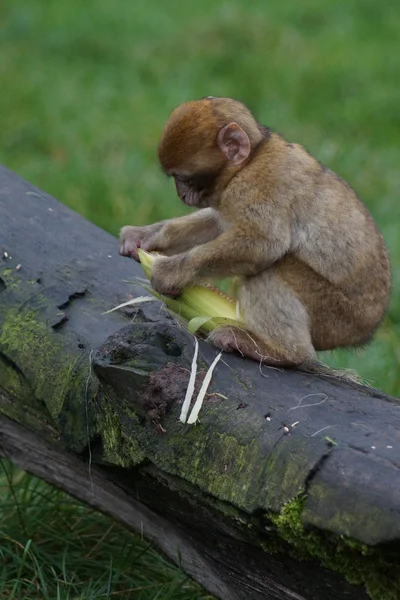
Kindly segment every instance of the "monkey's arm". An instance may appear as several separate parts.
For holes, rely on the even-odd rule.
[[[188,285],[210,278],[217,278],[236,275],[253,275],[267,268],[287,252],[290,245],[290,234],[282,228],[277,228],[268,236],[260,231],[249,230],[246,226],[240,225],[227,230],[213,240],[184,253],[171,257],[163,257],[157,258],[154,264],[152,274],[152,284],[155,290],[161,293],[170,293],[175,294]]]
[[[218,236],[222,230],[221,220],[217,212],[210,207],[182,217],[165,221],[142,227],[128,226],[122,228],[120,234],[120,255],[129,256],[138,261],[137,248],[142,248],[149,251],[159,251],[170,256],[187,251],[197,245],[206,243]]]

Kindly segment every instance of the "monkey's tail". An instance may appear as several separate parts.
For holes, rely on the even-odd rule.
[[[348,383],[362,385],[370,385],[365,381],[352,369],[338,369],[332,368],[321,362],[313,359],[312,361],[308,361],[294,368],[301,372],[309,374],[317,375],[337,380]]]

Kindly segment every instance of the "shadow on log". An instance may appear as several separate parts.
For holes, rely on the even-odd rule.
[[[397,600],[400,596],[398,562],[400,555],[400,402],[375,390],[328,378],[266,368],[236,356],[226,356],[217,366],[197,426],[184,425],[177,419],[187,386],[194,339],[167,315],[158,302],[106,315],[102,313],[142,291],[126,281],[143,275],[139,265],[117,256],[117,240],[5,169],[0,167],[0,453],[30,471],[105,512],[143,534],[212,593],[222,599]],[[215,348],[200,342],[198,385],[216,354]]]

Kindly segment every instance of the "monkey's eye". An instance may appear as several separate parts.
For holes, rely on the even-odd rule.
[[[183,176],[175,175],[174,176],[175,180],[181,184],[186,185],[184,186],[192,187],[194,186],[194,182],[193,180]]]

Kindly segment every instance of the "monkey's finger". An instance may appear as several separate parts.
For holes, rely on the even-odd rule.
[[[124,243],[120,243],[119,248],[119,254],[122,256],[126,256],[126,253]]]
[[[138,262],[140,262],[138,254],[138,247],[140,247],[140,244],[133,244],[127,241],[128,240],[124,240],[120,243],[119,250],[119,255],[124,256],[132,258]]]
[[[140,260],[138,255],[137,248],[133,249],[135,250],[132,250],[129,256],[135,260],[135,261],[140,263]]]
[[[175,289],[169,289],[166,291],[164,291],[164,295],[169,296],[175,298],[179,297],[181,294],[181,290]]]
[[[162,253],[163,249],[162,245],[158,239],[154,238],[155,239],[151,238],[150,239],[143,241],[140,246],[142,249],[148,252],[153,252],[158,251]]]

